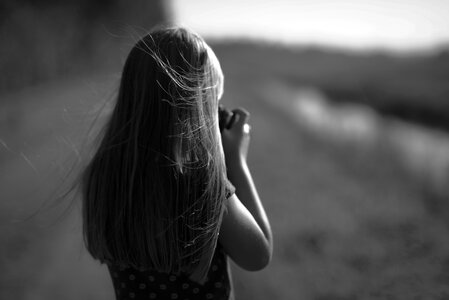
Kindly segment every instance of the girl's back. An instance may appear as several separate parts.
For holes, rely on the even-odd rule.
[[[227,262],[227,255],[246,269],[259,269],[267,264],[271,255],[271,229],[246,164],[246,158],[249,136],[246,111],[234,110],[232,120],[221,134],[218,124],[218,102],[223,91],[223,75],[218,61],[213,52],[199,36],[183,28],[164,28],[155,30],[138,42],[131,51],[124,66],[116,106],[106,127],[99,148],[84,172],[82,179],[84,236],[87,248],[93,257],[108,265],[118,299],[228,299],[232,293]],[[237,197],[234,187],[227,179],[228,174],[242,202]]]
[[[203,284],[191,280],[188,274],[182,273],[178,275],[171,273],[160,272],[153,270],[136,269],[131,267],[121,267],[117,265],[107,265],[112,278],[117,299],[229,299],[232,289],[228,269],[227,257],[222,247],[218,244],[207,275],[207,281]]]

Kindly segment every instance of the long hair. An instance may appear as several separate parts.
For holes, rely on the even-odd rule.
[[[205,280],[216,245],[224,207],[226,171],[218,126],[218,99],[222,91],[223,77],[218,61],[212,51],[202,38],[187,29],[174,27],[155,30],[137,42],[130,52],[124,66],[116,105],[106,126],[98,149],[82,175],[83,217],[85,245],[93,257],[103,262],[176,273],[185,272],[194,280],[200,281]]]

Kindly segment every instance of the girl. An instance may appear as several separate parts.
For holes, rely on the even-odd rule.
[[[224,111],[225,129],[220,133],[219,125],[218,102],[223,92],[223,76],[217,57],[202,38],[187,29],[174,27],[154,30],[135,45],[128,56],[123,71],[116,105],[106,126],[100,146],[82,175],[83,216],[85,244],[92,256],[109,267],[117,299],[232,299],[232,288],[227,261],[228,256],[244,269],[257,270],[264,268],[269,262],[272,254],[272,236],[269,223],[246,163],[249,143],[248,113],[244,110]]]

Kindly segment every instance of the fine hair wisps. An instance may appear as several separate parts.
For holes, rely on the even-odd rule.
[[[196,281],[204,280],[217,243],[219,228],[224,208],[226,172],[218,127],[218,98],[222,92],[223,78],[218,62],[212,51],[202,38],[184,27],[157,28],[137,42],[130,52],[124,66],[116,103],[94,156],[82,174],[83,218],[85,244],[93,257],[103,262],[176,273],[187,272]]]

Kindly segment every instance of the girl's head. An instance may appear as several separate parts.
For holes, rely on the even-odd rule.
[[[86,245],[91,254],[101,261],[154,269],[167,272],[186,272],[192,274],[192,278],[199,280],[204,279],[216,245],[225,196],[226,171],[218,126],[218,101],[223,92],[223,75],[218,61],[214,53],[201,37],[185,28],[161,28],[153,31],[139,41],[131,50],[124,66],[116,105],[105,129],[99,148],[83,174],[82,180],[84,232]]]

